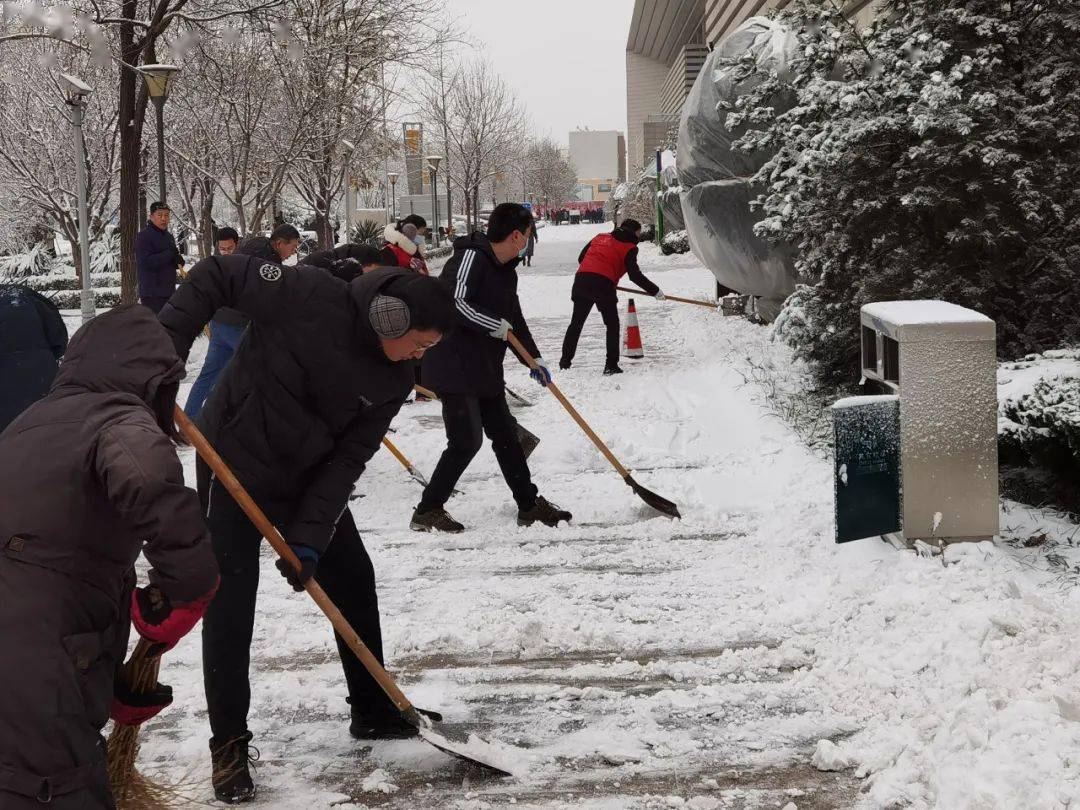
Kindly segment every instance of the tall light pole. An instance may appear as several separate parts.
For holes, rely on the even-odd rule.
[[[168,96],[170,84],[173,78],[181,69],[177,66],[165,64],[140,65],[139,70],[146,83],[148,94],[153,102],[156,109],[158,165],[158,199],[162,202],[166,201],[166,179],[164,149],[164,129],[163,108]]]
[[[387,177],[391,185],[391,220],[396,222],[396,185],[399,175],[397,172],[388,172]]]
[[[96,310],[90,275],[90,263],[87,175],[86,167],[88,160],[82,126],[88,96],[93,92],[91,88],[75,76],[67,74],[60,74],[66,86],[66,102],[70,109],[70,118],[75,134],[76,168],[78,191],[78,212],[81,276],[82,286],[80,296],[82,323],[85,324],[95,316]]]
[[[351,242],[353,215],[353,194],[351,174],[351,159],[352,155],[355,150],[355,146],[351,141],[342,139],[341,144],[344,149],[345,159],[345,226],[344,243]]]
[[[433,204],[433,217],[434,225],[433,238],[435,247],[439,247],[440,243],[439,234],[439,227],[440,217],[438,195],[438,172],[439,166],[443,158],[440,156],[431,155],[426,158],[431,171]]]

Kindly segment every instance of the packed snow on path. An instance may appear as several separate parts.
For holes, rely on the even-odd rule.
[[[349,737],[344,687],[329,626],[306,597],[286,588],[266,549],[252,657],[252,728],[261,756],[256,777],[262,807],[635,808],[1067,808],[1080,804],[1080,592],[1031,565],[1030,554],[1002,541],[949,547],[943,559],[899,552],[876,540],[833,545],[831,461],[806,449],[745,379],[750,358],[794,371],[785,350],[769,341],[767,330],[707,309],[637,297],[646,356],[617,377],[602,377],[602,328],[597,313],[587,323],[574,368],[556,375],[558,384],[641,483],[680,505],[682,521],[662,518],[637,499],[551,397],[508,360],[508,384],[535,403],[515,413],[542,441],[530,462],[541,493],[574,513],[571,526],[517,528],[514,506],[487,446],[466,473],[448,509],[469,528],[459,536],[412,534],[407,525],[420,490],[388,453],[373,458],[351,505],[377,570],[389,667],[414,703],[443,712],[448,727],[519,748],[528,772],[512,780],[490,777],[417,741],[360,744]],[[207,727],[196,633],[169,655],[161,677],[175,688],[176,704],[146,727],[140,767],[156,777],[182,783],[199,800],[210,800]],[[544,228],[533,268],[521,269],[521,301],[546,358],[556,367],[578,250],[599,226]],[[444,443],[438,404],[406,405],[395,422],[393,440],[422,471],[431,472]],[[642,267],[667,292],[706,299],[712,278],[691,256],[665,257],[643,245]],[[1014,508],[1002,517],[1007,534],[1033,533],[1040,516]]]

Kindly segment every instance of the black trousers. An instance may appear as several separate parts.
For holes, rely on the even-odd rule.
[[[616,366],[619,362],[620,326],[617,295],[614,284],[604,277],[594,273],[579,273],[575,279],[572,296],[574,306],[571,320],[564,337],[561,361],[561,365],[569,366],[575,356],[581,331],[594,305],[599,310],[606,328],[606,367]]]
[[[226,742],[247,732],[247,716],[250,703],[249,667],[259,573],[259,558],[264,539],[220,482],[211,479],[209,468],[199,459],[197,467],[198,486],[222,580],[202,623],[204,682],[211,728],[215,741]],[[320,560],[315,577],[377,659],[383,661],[382,638],[373,567],[348,508],[339,519],[331,544]],[[353,712],[376,717],[397,711],[342,638],[335,634]],[[293,626],[290,631],[299,635],[308,632],[304,626]]]
[[[510,412],[504,395],[488,397],[444,393],[441,397],[443,417],[448,443],[423,494],[419,507],[420,511],[443,507],[452,493],[456,484],[481,447],[485,432],[489,439],[503,475],[520,509],[529,510],[535,503],[538,492],[532,481],[527,462],[518,437],[516,421]]]

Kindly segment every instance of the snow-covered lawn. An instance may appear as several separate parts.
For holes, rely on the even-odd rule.
[[[878,540],[833,545],[831,462],[807,450],[743,380],[748,357],[788,364],[787,355],[760,327],[701,308],[637,298],[646,356],[620,377],[602,377],[602,329],[597,313],[587,323],[575,367],[555,380],[642,484],[679,503],[682,521],[661,518],[640,503],[549,395],[531,383],[520,365],[507,366],[510,385],[536,403],[516,414],[543,441],[530,462],[541,493],[575,513],[571,527],[521,529],[489,448],[479,454],[448,507],[470,530],[459,536],[421,535],[406,528],[419,489],[388,454],[378,454],[361,481],[352,507],[377,569],[389,664],[414,702],[444,712],[450,727],[468,727],[524,750],[531,772],[517,780],[491,779],[417,741],[360,745],[348,736],[344,686],[327,623],[307,599],[284,586],[266,550],[253,654],[251,727],[262,756],[257,776],[263,807],[645,808],[1067,808],[1080,804],[1080,592],[1030,564],[1031,553],[999,542],[949,547],[943,560],[898,552]],[[146,728],[143,769],[185,783],[201,801],[211,797],[198,634],[171,652],[161,677],[176,689],[176,704]],[[577,253],[598,226],[544,228],[533,268],[522,269],[521,298],[539,344],[554,368],[570,310],[569,294]],[[444,443],[437,403],[403,407],[393,439],[421,470],[431,472]],[[713,280],[690,256],[663,257],[647,245],[642,267],[669,293],[706,298]],[[1043,516],[1014,509],[1002,519],[1015,536],[1033,532]],[[1047,523],[1056,534],[1075,527]]]

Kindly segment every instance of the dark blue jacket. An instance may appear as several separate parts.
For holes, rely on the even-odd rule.
[[[59,312],[53,303],[39,294],[22,285],[0,285],[0,432],[29,406],[44,396],[48,391],[57,372],[58,360],[64,353],[68,340],[67,331]]]
[[[422,362],[422,383],[439,394],[462,394],[484,397],[501,396],[504,388],[503,366],[509,343],[490,335],[505,318],[528,352],[535,358],[540,355],[521,310],[517,292],[518,279],[516,268],[520,260],[516,258],[505,264],[500,264],[486,235],[475,233],[454,241],[454,255],[445,264],[439,279],[451,289],[455,300],[457,328],[426,353]]]
[[[184,263],[171,232],[157,228],[152,222],[147,222],[146,226],[138,234],[135,240],[134,248],[138,274],[139,298],[168,298],[175,292],[177,268]]]

